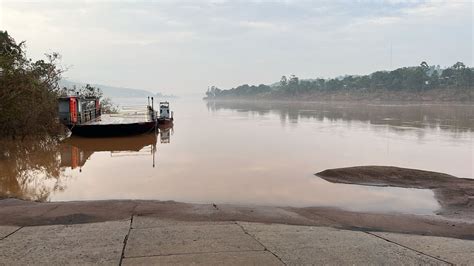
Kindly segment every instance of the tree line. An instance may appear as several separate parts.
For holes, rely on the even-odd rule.
[[[97,96],[101,98],[102,94],[100,89],[88,85],[82,88],[60,88],[59,82],[63,73],[67,70],[58,66],[61,56],[57,53],[45,54],[45,59],[38,60],[34,61],[26,56],[25,47],[25,41],[18,43],[9,35],[7,31],[0,31],[0,138],[19,138],[23,139],[28,136],[34,136],[55,135],[62,131],[62,127],[58,122],[57,118],[58,106],[58,97],[62,95],[74,93],[78,95]],[[104,106],[113,110],[110,100],[105,99]]]
[[[316,78],[318,79],[307,79],[301,80],[295,75],[281,77],[280,81],[272,85],[267,85],[261,84],[257,86],[245,84],[231,89],[221,89],[215,86],[209,87],[206,93],[207,98],[245,98],[258,96],[262,98],[274,98],[297,97],[303,98],[314,93],[331,93],[350,92],[354,93],[391,92],[420,93],[432,90],[439,89],[467,90],[471,93],[474,92],[473,84],[474,80],[474,69],[466,66],[463,62],[458,62],[447,68],[443,69],[439,66],[429,65],[423,61],[419,66],[398,68],[392,71],[378,71],[368,75],[347,75],[343,77],[328,79]]]

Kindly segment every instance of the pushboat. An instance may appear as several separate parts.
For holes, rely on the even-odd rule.
[[[165,101],[167,102],[160,102],[160,109],[159,116],[157,120],[159,125],[162,126],[171,126],[173,123],[173,113],[174,112],[170,111],[169,104],[169,102]]]

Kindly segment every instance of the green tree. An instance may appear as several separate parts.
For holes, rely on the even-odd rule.
[[[0,31],[0,137],[20,137],[22,139],[28,135],[39,135],[56,132],[61,128],[56,122],[57,112],[57,96],[59,92],[59,88],[58,83],[64,70],[57,67],[57,63],[60,59],[60,55],[56,53],[50,54],[46,54],[46,59],[42,60],[34,61],[26,57],[24,49],[24,42],[17,43],[6,31]]]
[[[361,96],[366,96],[370,98],[370,93],[375,93],[374,96],[382,95],[388,91],[394,92],[417,93],[412,95],[414,100],[418,99],[419,94],[432,89],[450,89],[454,87],[463,90],[474,90],[473,86],[474,78],[474,69],[465,66],[462,62],[458,62],[452,66],[443,70],[439,66],[429,66],[427,62],[423,61],[419,66],[398,68],[392,71],[377,71],[369,75],[357,76],[347,75],[347,76],[330,79],[299,80],[294,74],[289,77],[283,76],[277,86],[272,87],[264,85],[255,86],[245,84],[232,89],[224,90],[219,89],[219,93],[211,93],[212,89],[207,93],[216,98],[223,97],[230,98],[234,97],[243,98],[271,98],[278,99],[297,96],[304,101],[304,97],[313,98],[312,93],[316,96],[328,96],[325,94],[335,93],[343,90],[350,96],[351,93],[360,93]],[[473,92],[461,92],[459,100],[470,100]],[[322,91],[325,95],[316,95]]]
[[[422,61],[420,65],[424,70],[428,70],[430,68],[426,61]]]
[[[284,75],[283,75],[280,80],[280,86],[283,87],[287,86],[288,84],[288,80],[286,76]]]

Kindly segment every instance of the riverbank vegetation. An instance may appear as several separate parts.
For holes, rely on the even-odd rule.
[[[46,54],[46,59],[35,61],[26,57],[24,49],[25,47],[25,42],[16,43],[14,39],[6,32],[0,32],[0,136],[5,137],[18,137],[22,138],[27,135],[34,134],[34,135],[49,134],[59,131],[58,125],[55,120],[57,109],[56,99],[59,88],[57,84],[64,70],[56,66],[60,58],[59,54],[55,53],[51,54]]]
[[[59,63],[61,56],[57,53],[45,54],[45,59],[34,61],[26,56],[25,47],[25,42],[18,43],[5,31],[0,31],[0,138],[16,138],[23,139],[28,136],[52,136],[61,133],[65,129],[58,123],[57,116],[58,107],[57,100],[59,96],[69,93],[93,95],[98,96],[102,96],[100,89],[88,85],[83,88],[78,89],[74,88],[60,88],[59,84],[62,74],[67,70],[60,67]],[[113,106],[107,98],[103,105],[109,111],[115,111]]]
[[[265,99],[288,100],[306,100],[310,101],[325,100],[381,100],[414,101],[474,101],[474,69],[466,66],[463,62],[457,62],[453,66],[443,69],[439,66],[431,66],[423,61],[419,66],[398,68],[392,71],[378,71],[368,75],[348,75],[341,77],[329,79],[318,78],[301,80],[294,75],[281,77],[280,81],[272,85],[261,84],[257,86],[245,84],[231,89],[223,89],[213,86],[206,91],[206,99]]]

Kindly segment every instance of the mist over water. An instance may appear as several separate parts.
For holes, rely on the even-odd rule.
[[[0,193],[18,197],[53,201],[115,199],[145,199],[168,200],[196,203],[223,203],[291,206],[329,206],[358,211],[393,212],[428,214],[435,212],[439,206],[431,190],[351,185],[330,183],[313,174],[326,169],[362,165],[388,165],[442,172],[465,178],[473,178],[474,106],[445,104],[420,105],[324,103],[243,102],[235,101],[207,102],[200,99],[180,99],[170,102],[176,118],[174,127],[161,130],[158,135],[147,135],[123,138],[97,140],[72,137],[50,149],[24,167],[14,167],[12,162],[2,161]],[[146,104],[146,99],[117,99],[120,104]],[[39,147],[32,154],[42,152]]]

